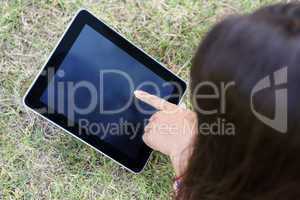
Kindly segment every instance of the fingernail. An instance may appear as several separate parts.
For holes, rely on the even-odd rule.
[[[144,132],[148,132],[150,129],[149,125],[148,127],[147,125],[144,129]]]
[[[139,90],[135,90],[134,93],[135,96],[138,97],[144,96],[146,93],[143,91]]]

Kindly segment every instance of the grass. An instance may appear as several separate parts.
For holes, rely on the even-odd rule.
[[[159,60],[176,73],[187,80],[191,58],[200,40],[213,24],[227,15],[242,12],[249,12],[258,7],[275,1],[267,0],[197,0],[149,0],[145,1],[133,0],[115,0],[89,1],[75,0],[70,1],[58,0],[0,0],[0,199],[101,199],[105,200],[132,199],[170,199],[171,185],[171,180],[174,174],[168,158],[156,152],[145,170],[141,175],[130,174],[123,169],[90,148],[77,141],[22,107],[21,99],[31,82],[57,42],[59,37],[74,14],[80,7],[85,7],[114,27],[132,41]]]

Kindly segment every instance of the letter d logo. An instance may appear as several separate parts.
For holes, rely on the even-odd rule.
[[[274,119],[271,119],[257,112],[254,108],[253,102],[253,98],[254,94],[264,89],[271,87],[271,85],[270,76],[266,76],[257,83],[252,90],[250,99],[251,109],[254,115],[261,121],[267,125],[278,131],[282,133],[287,133],[287,128],[288,130],[287,123],[287,88],[279,89],[275,89],[275,115]],[[273,73],[274,79],[274,85],[277,86],[288,83],[287,82],[287,67],[285,67],[279,70],[278,70]]]

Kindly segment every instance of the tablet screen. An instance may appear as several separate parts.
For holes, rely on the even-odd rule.
[[[50,108],[67,117],[70,123],[76,123],[81,129],[85,129],[87,133],[95,135],[100,140],[110,144],[133,159],[139,156],[139,150],[143,144],[141,137],[145,126],[154,109],[134,98],[133,93],[135,89],[143,90],[161,97],[167,97],[173,93],[175,86],[167,82],[115,44],[88,25],[84,25],[79,35],[75,41],[62,62],[49,82],[47,89],[41,95],[40,100]]]

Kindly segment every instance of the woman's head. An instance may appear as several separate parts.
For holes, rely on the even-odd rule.
[[[299,101],[300,97],[300,4],[279,4],[261,9],[250,15],[236,16],[229,17],[214,27],[203,40],[194,58],[191,74],[191,82],[192,100],[194,108],[198,115],[199,127],[199,134],[195,142],[193,154],[183,182],[183,186],[179,194],[178,199],[211,199],[215,200],[240,199],[272,200],[277,199],[300,199],[300,136],[300,105]]]

